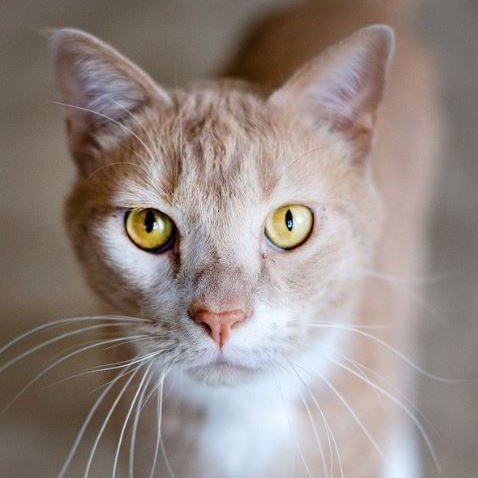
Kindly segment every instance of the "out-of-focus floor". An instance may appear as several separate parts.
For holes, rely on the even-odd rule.
[[[37,29],[53,26],[73,26],[83,28],[109,41],[136,61],[162,83],[172,85],[206,75],[218,67],[234,45],[242,30],[259,12],[288,0],[152,0],[146,1],[62,0],[1,0],[0,8],[0,343],[31,326],[52,319],[92,313],[98,308],[82,281],[61,224],[62,202],[74,171],[64,146],[62,112],[50,102],[52,93],[45,42]],[[431,311],[423,312],[420,324],[419,363],[426,369],[443,376],[478,378],[478,2],[471,0],[425,0],[419,19],[420,32],[438,59],[444,105],[448,118],[447,142],[430,222],[431,276],[449,271],[430,284],[424,298]],[[0,476],[7,478],[40,478],[54,475],[92,398],[84,389],[84,382],[71,382],[55,387],[37,388],[0,419]],[[450,385],[422,378],[418,382],[418,405],[436,429],[430,433],[443,465],[443,478],[467,478],[478,476],[478,383],[466,382]],[[29,374],[39,359],[32,364],[0,377],[0,406]],[[435,476],[429,459],[425,458],[424,478]]]

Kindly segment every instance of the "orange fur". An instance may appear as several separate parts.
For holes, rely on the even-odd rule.
[[[67,111],[69,145],[80,171],[67,207],[68,229],[91,286],[117,311],[154,320],[150,341],[133,354],[162,350],[157,367],[173,364],[198,383],[209,383],[212,398],[222,386],[233,392],[288,364],[293,388],[288,417],[300,431],[296,440],[312,476],[322,476],[324,468],[311,419],[318,427],[317,435],[324,448],[328,442],[325,415],[338,446],[345,477],[379,477],[385,461],[373,443],[380,444],[385,456],[400,413],[396,402],[365,382],[372,369],[395,386],[402,387],[402,364],[388,349],[365,334],[347,331],[341,320],[350,318],[355,326],[396,325],[382,332],[371,331],[400,349],[411,339],[411,305],[401,292],[375,279],[364,280],[369,269],[388,275],[408,276],[416,270],[437,142],[437,114],[432,71],[427,56],[408,29],[408,2],[397,9],[398,2],[310,2],[268,19],[258,27],[227,72],[250,82],[220,80],[198,83],[186,89],[166,91],[154,84],[145,73],[98,40],[74,29],[54,32],[52,42],[58,87]],[[182,394],[165,402],[163,430],[177,477],[224,477],[235,452],[225,447],[215,463],[209,460],[196,436],[213,411]],[[121,218],[126,208],[155,206],[173,218],[180,234],[176,247],[159,257],[135,249],[124,235]],[[216,310],[241,308],[252,313],[245,327],[232,332],[231,369],[208,368],[214,351],[203,331],[186,314],[196,300]],[[286,254],[270,248],[262,234],[265,216],[277,206],[296,203],[309,205],[315,212],[315,229],[306,244]],[[317,321],[338,325],[343,336],[339,353],[368,368],[341,361],[356,375],[329,361],[323,378],[311,377],[298,357],[314,343],[318,351],[329,330],[315,327]],[[291,441],[286,447],[273,445],[260,473],[251,456],[243,476],[307,476]],[[367,24],[386,21],[396,24],[396,54],[383,104],[376,114],[383,94],[392,41],[388,28],[372,27],[336,42]],[[333,476],[339,476],[339,455],[333,448],[325,450],[325,462],[332,461]],[[356,422],[334,390],[338,390],[363,422],[366,432]],[[334,46],[299,71],[301,65],[335,42]],[[143,452],[137,466],[145,474],[148,452]],[[210,446],[222,447],[220,430]],[[324,416],[318,410],[312,394],[319,400]],[[269,311],[261,317],[258,311],[263,307]]]

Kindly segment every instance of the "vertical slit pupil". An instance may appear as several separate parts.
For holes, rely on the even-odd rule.
[[[294,225],[293,217],[292,213],[290,209],[288,209],[285,216],[285,221],[287,229],[290,231],[293,229]]]
[[[152,210],[148,210],[145,217],[144,221],[144,225],[145,231],[150,234],[153,230],[155,226],[156,221],[154,212]]]

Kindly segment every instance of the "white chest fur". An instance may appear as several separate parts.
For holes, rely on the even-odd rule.
[[[204,418],[196,435],[197,445],[202,466],[211,469],[210,478],[229,478],[236,477],[253,478],[262,476],[271,467],[271,461],[290,447],[291,430],[292,400],[287,396],[288,392],[281,389],[280,381],[274,378],[263,379],[259,383],[249,384],[239,387],[209,387],[191,383],[187,384],[188,379],[183,377],[181,387],[188,391],[188,400],[196,403],[204,411]]]

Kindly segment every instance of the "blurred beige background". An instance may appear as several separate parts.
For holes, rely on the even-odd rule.
[[[74,172],[64,145],[62,111],[51,103],[52,92],[45,41],[38,33],[38,29],[53,26],[73,26],[85,29],[110,42],[146,69],[158,80],[167,85],[179,84],[214,71],[230,53],[244,28],[261,12],[289,1],[285,0],[154,0],[147,1],[105,0],[46,0],[30,1],[0,0],[0,344],[27,328],[48,320],[91,313],[97,310],[95,302],[83,284],[62,227],[62,202]],[[432,312],[424,312],[420,325],[420,350],[418,361],[426,369],[443,376],[474,378],[478,376],[478,0],[425,0],[417,22],[422,36],[437,56],[444,105],[448,118],[447,140],[430,222],[430,275],[450,272],[430,284],[424,298]],[[36,387],[0,420],[0,478],[55,476],[93,396],[94,380],[69,382],[55,387]],[[443,464],[443,478],[469,478],[478,476],[478,384],[471,382],[449,385],[419,378],[418,405],[433,425],[431,435]],[[0,407],[45,357],[39,357],[0,377]],[[435,476],[429,460],[425,458],[424,478]],[[51,383],[65,375],[64,369],[45,383]]]

